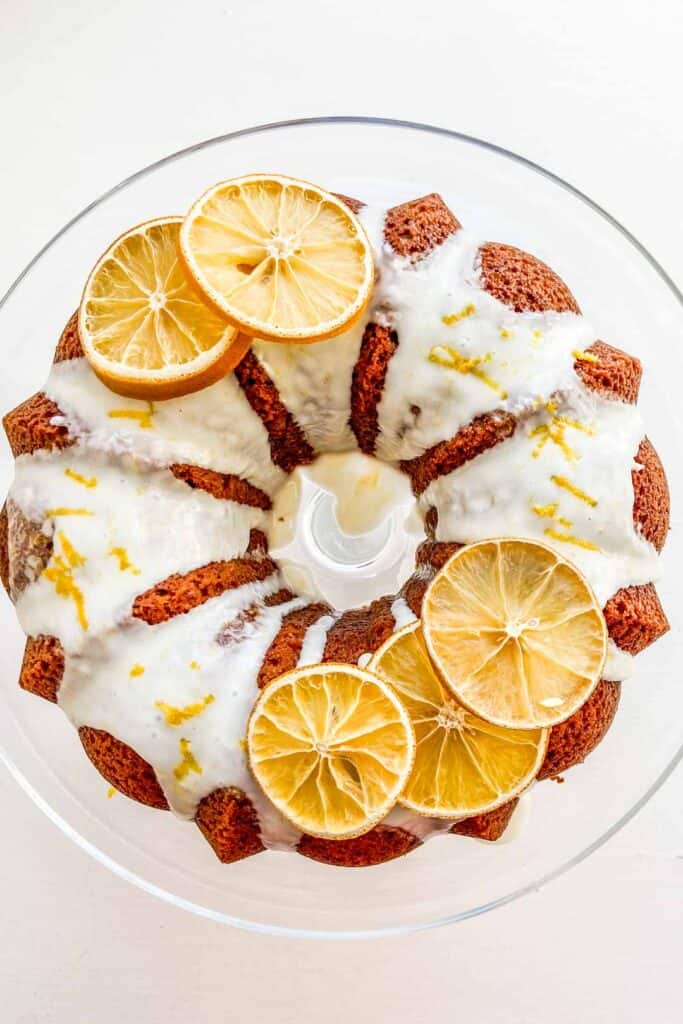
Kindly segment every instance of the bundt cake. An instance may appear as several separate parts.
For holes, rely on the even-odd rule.
[[[577,714],[553,729],[539,778],[556,776],[587,757],[611,725],[632,657],[669,629],[653,583],[670,520],[666,475],[635,409],[642,369],[638,360],[597,339],[566,284],[545,263],[509,245],[479,241],[469,235],[438,195],[432,194],[386,211],[341,197],[360,217],[374,246],[378,280],[364,318],[337,338],[308,346],[255,341],[233,373],[200,393],[155,404],[117,397],[97,379],[83,355],[76,314],[64,328],[45,388],[5,416],[4,425],[16,463],[15,479],[0,517],[0,574],[28,640],[19,679],[22,688],[60,705],[78,731],[85,753],[109,784],[132,799],[194,821],[222,863],[235,861],[269,848],[291,850],[331,865],[374,865],[409,852],[436,833],[497,840],[506,827],[518,801],[462,821],[438,821],[395,809],[383,823],[358,838],[332,841],[299,834],[267,801],[248,770],[244,746],[247,719],[259,689],[288,669],[321,661],[363,664],[393,632],[419,615],[427,583],[462,544],[503,534],[542,540],[569,556],[587,577],[602,604],[611,640],[604,679]],[[384,469],[402,476],[422,534],[410,574],[399,575],[396,593],[367,593],[357,607],[341,607],[311,585],[296,591],[296,579],[272,546],[274,509],[285,484],[326,459],[337,460],[341,487],[357,487],[359,475],[344,476],[347,453],[366,459],[363,479],[372,488]]]

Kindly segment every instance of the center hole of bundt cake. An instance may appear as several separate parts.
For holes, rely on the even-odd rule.
[[[357,452],[322,455],[308,466],[301,466],[293,472],[275,497],[270,521],[269,542],[271,556],[278,562],[288,586],[299,594],[325,602],[340,611],[363,605],[385,594],[396,593],[413,571],[417,546],[424,538],[423,523],[407,477],[389,465]]]

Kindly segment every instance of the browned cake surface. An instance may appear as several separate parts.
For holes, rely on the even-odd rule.
[[[247,481],[234,475],[216,472],[208,469],[186,464],[174,464],[169,467],[174,476],[191,487],[203,490],[219,500],[229,500],[268,511],[271,507],[271,501],[267,494]]]
[[[251,582],[264,579],[276,570],[274,563],[268,559],[241,558],[223,562],[214,562],[183,575],[177,574],[173,575],[137,597],[133,605],[133,615],[151,625],[158,624],[198,606],[228,590],[237,588]]]
[[[224,863],[231,863],[260,852],[264,849],[260,836],[258,817],[250,801],[240,790],[233,788],[217,789],[201,801],[198,807],[195,820],[202,833],[210,844],[219,860]]]
[[[64,448],[74,443],[65,426],[51,423],[52,418],[61,415],[58,406],[43,393],[38,393],[27,400],[3,417],[3,424],[13,455],[17,457],[22,454],[29,454],[42,449]]]
[[[421,844],[419,839],[403,829],[384,825],[379,825],[361,836],[344,840],[327,840],[305,835],[300,840],[297,848],[299,853],[312,859],[330,865],[344,867],[362,867],[376,865],[399,857],[409,852]]]
[[[0,511],[0,579],[7,593],[11,598],[10,589],[10,573],[8,523],[7,503],[5,503]]]
[[[598,363],[584,359],[575,361],[574,369],[586,386],[595,391],[631,404],[637,402],[642,374],[642,365],[638,359],[601,341],[597,341],[586,351],[598,359]]]
[[[665,634],[670,627],[653,583],[621,589],[608,601],[604,609],[604,613],[609,634],[618,647],[634,656]]]
[[[551,311],[580,313],[579,307],[571,292],[559,276],[542,261],[530,254],[509,245],[489,242],[481,246],[480,253],[482,285],[487,292],[517,312],[540,312]]]
[[[640,445],[634,460],[643,468],[632,472],[634,495],[634,521],[639,526],[644,538],[654,545],[657,551],[661,551],[665,543],[669,528],[670,510],[670,496],[666,476],[658,454],[649,440],[645,437]]]
[[[152,767],[131,748],[104,731],[87,727],[83,727],[78,730],[81,741],[88,757],[103,777],[113,786],[125,795],[148,806],[167,810],[168,805]]]
[[[552,728],[546,757],[537,778],[542,779],[555,776],[584,760],[603,739],[614,719],[620,698],[620,683],[601,680],[592,695],[580,709],[565,722]]]
[[[392,208],[387,212],[384,229],[384,236],[395,252],[403,257],[417,257],[425,255],[444,242],[447,238],[462,226],[446,205],[440,195],[433,193]]]
[[[330,608],[322,603],[314,603],[300,609],[296,609],[284,616],[281,626],[265,655],[258,674],[257,684],[261,688],[278,676],[296,667],[307,629],[322,616],[330,612]]]
[[[362,608],[345,611],[332,626],[327,636],[322,662],[347,662],[356,664],[363,653],[375,651],[393,633],[395,622],[391,611],[392,597],[383,597]]]
[[[518,804],[519,800],[515,798],[492,811],[467,818],[453,825],[450,833],[493,842],[497,840],[503,835]]]
[[[433,480],[440,476],[448,474],[485,451],[510,437],[516,429],[517,421],[513,415],[505,412],[478,416],[449,440],[438,443],[416,458],[401,462],[401,469],[409,475],[415,495],[421,494]]]
[[[64,671],[65,660],[61,644],[57,638],[49,636],[27,637],[19,681],[20,686],[25,690],[52,702],[56,702],[58,690]]]
[[[366,205],[363,202],[359,200],[340,193],[332,193],[356,214]]]
[[[268,433],[272,460],[278,466],[286,472],[291,472],[300,465],[310,463],[315,456],[300,427],[281,401],[277,389],[252,351],[248,351],[234,372],[250,405],[263,423]]]
[[[443,542],[431,540],[426,540],[418,548],[416,554],[416,563],[421,566],[428,566],[433,570],[438,571],[444,567],[447,561],[464,545],[458,542]]]
[[[69,360],[77,358],[84,357],[84,353],[78,330],[78,310],[70,318],[65,327],[60,338],[55,352],[54,359],[55,363]]]
[[[389,362],[398,344],[397,334],[387,328],[371,323],[365,328],[358,358],[352,374],[350,424],[360,449],[366,454],[370,455],[374,453],[378,429],[378,406],[384,387]]]

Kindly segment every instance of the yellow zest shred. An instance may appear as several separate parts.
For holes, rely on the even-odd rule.
[[[511,332],[506,329],[502,328],[499,333],[501,338],[505,340],[509,339],[511,336]]]
[[[568,529],[571,529],[573,525],[572,521],[562,516],[556,516],[555,519],[556,522],[561,525]]]
[[[186,721],[201,714],[208,706],[214,702],[215,698],[213,694],[209,694],[201,701],[189,704],[182,708],[175,707],[162,701],[155,702],[155,706],[160,710],[164,716],[167,725],[173,727],[177,727],[181,725]]]
[[[546,409],[552,416],[557,410],[558,406],[556,402],[552,400],[548,400],[545,404]]]
[[[572,534],[564,534],[551,528],[546,528],[544,532],[548,536],[558,541],[566,543],[589,550],[596,551],[600,550],[598,546],[591,542],[582,538],[573,536]]]
[[[595,507],[598,503],[598,501],[579,488],[566,478],[564,476],[552,475],[551,480],[555,485],[567,491],[580,500],[586,503],[591,507]]]
[[[190,749],[190,741],[184,738],[179,741],[181,755],[181,759],[174,769],[174,776],[179,781],[184,780],[189,773],[193,772],[197,774],[202,774],[202,769]]]
[[[95,514],[91,511],[83,508],[57,507],[46,511],[46,516],[50,518],[55,518],[61,516],[82,516],[91,517]]]
[[[572,350],[572,354],[576,360],[592,363],[599,363],[599,358],[592,353],[578,349]]]
[[[111,786],[110,786],[107,791],[106,795],[108,799],[110,799],[115,795],[117,791],[115,787]]]
[[[136,663],[131,669],[129,674],[131,678],[135,678],[139,677],[144,674],[145,670],[144,666],[138,663]]]
[[[580,422],[561,415],[552,415],[549,423],[540,424],[533,428],[529,434],[530,438],[538,437],[539,441],[532,453],[532,457],[538,457],[548,441],[552,441],[563,453],[569,462],[578,461],[578,455],[568,443],[565,436],[566,429],[571,428],[589,435],[594,433],[590,427]]]
[[[119,570],[122,572],[130,570],[133,575],[141,575],[141,570],[135,567],[129,559],[126,549],[122,547],[114,547],[107,553],[111,556],[116,558],[119,563]]]
[[[65,469],[66,476],[76,482],[89,489],[96,487],[98,482],[96,477],[86,477],[79,473],[69,468]]]
[[[109,411],[108,416],[113,419],[130,419],[138,422],[141,429],[151,429],[153,425],[152,417],[155,411],[153,403],[148,402],[149,410],[123,409],[116,409]]]
[[[193,670],[199,670],[200,668],[200,664],[195,660],[194,660],[189,663],[189,668]]]
[[[462,374],[470,374],[492,389],[503,399],[507,398],[507,393],[480,368],[483,364],[490,362],[493,357],[491,353],[481,357],[466,357],[450,346],[434,346],[429,353],[429,361]]]
[[[88,631],[88,622],[85,610],[85,602],[82,592],[73,579],[73,570],[84,565],[86,560],[73,546],[63,532],[59,530],[58,539],[62,548],[62,554],[52,556],[52,564],[43,570],[43,576],[50,582],[54,584],[56,593],[60,596],[74,601],[79,624],[84,631]]]
[[[533,505],[532,509],[537,516],[541,517],[554,518],[559,507],[559,503],[551,503],[553,504],[541,505]]]
[[[476,312],[476,307],[470,302],[459,311],[455,313],[443,316],[442,321],[445,325],[450,326],[455,324],[472,315]]]
[[[542,337],[542,332],[537,329],[533,331],[533,338],[536,340],[540,340]]]

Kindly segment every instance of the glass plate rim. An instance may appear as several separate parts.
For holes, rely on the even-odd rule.
[[[157,886],[126,868],[84,837],[56,812],[28,780],[1,745],[0,759],[10,774],[43,813],[75,844],[116,875],[148,893],[172,905],[213,921],[255,933],[308,939],[347,940],[381,938],[429,930],[481,915],[539,890],[586,859],[631,821],[673,773],[683,758],[683,743],[655,781],[632,807],[608,829],[581,852],[535,881],[495,900],[467,910],[428,921],[394,927],[336,931],[268,925],[232,916],[195,903]],[[617,230],[651,267],[683,309],[683,293],[660,263],[624,225],[594,200],[558,175],[532,160],[493,142],[448,128],[410,120],[361,115],[322,115],[269,122],[216,135],[167,154],[129,175],[88,203],[43,244],[10,285],[0,299],[0,313],[16,289],[48,250],[92,210],[134,182],[149,175],[159,168],[210,146],[242,137],[290,128],[321,125],[353,125],[401,128],[454,139],[491,152],[534,171],[580,200]]]

